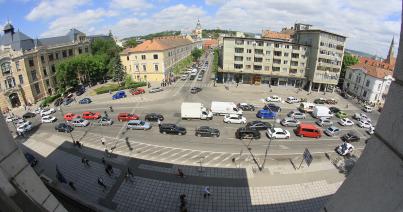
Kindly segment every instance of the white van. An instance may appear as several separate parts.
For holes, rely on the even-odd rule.
[[[315,118],[328,117],[333,117],[333,115],[328,107],[324,106],[315,106],[312,112],[312,116]]]
[[[313,110],[316,105],[313,103],[308,102],[304,102],[300,104],[299,109],[300,111],[308,113],[313,111]]]
[[[363,111],[368,112],[369,112],[369,113],[373,111],[373,107],[369,106],[370,105],[366,105],[363,107]]]

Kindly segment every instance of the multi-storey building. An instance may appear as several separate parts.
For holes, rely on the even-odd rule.
[[[155,81],[160,82],[164,80],[169,80],[173,75],[173,67],[179,62],[190,55],[192,50],[202,45],[202,41],[193,42],[193,41],[183,36],[168,36],[166,37],[160,37],[145,41],[134,48],[126,48],[121,54],[121,61],[125,68],[126,72],[136,80],[143,81]]]
[[[384,103],[386,97],[391,83],[394,80],[392,76],[393,72],[389,70],[364,64],[358,64],[347,68],[345,78],[343,85],[343,90],[355,96],[359,99],[373,103]]]
[[[333,91],[339,80],[340,74],[344,53],[346,37],[325,31],[316,29],[311,29],[303,24],[296,24],[295,29],[296,30],[293,36],[293,42],[310,46],[308,62],[306,69],[306,75],[308,82],[308,90],[329,90],[329,87]]]
[[[85,34],[77,30],[72,29],[64,36],[37,39],[33,39],[21,32],[15,31],[13,26],[8,23],[4,28],[4,33],[0,38],[0,108],[4,110],[36,102],[51,94],[55,93],[56,89],[56,63],[61,60],[80,54],[90,52],[90,43]]]
[[[235,82],[251,84],[290,85],[288,86],[303,87],[305,79],[305,70],[307,63],[307,56],[308,46],[282,40],[272,40],[252,38],[228,37],[224,37],[221,55],[222,70],[219,71],[217,79],[220,82]]]

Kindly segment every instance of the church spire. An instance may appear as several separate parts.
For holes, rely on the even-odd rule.
[[[390,64],[394,63],[394,36],[393,36],[390,47],[388,53],[387,57],[385,61],[385,62]]]

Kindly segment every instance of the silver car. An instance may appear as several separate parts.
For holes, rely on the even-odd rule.
[[[148,122],[147,122],[140,120],[130,120],[127,124],[127,129],[132,129],[147,130],[151,128],[151,124]]]
[[[300,123],[300,121],[293,118],[284,118],[280,123],[284,126],[290,126],[295,127],[299,125]]]
[[[75,127],[85,127],[89,125],[90,123],[89,121],[81,118],[78,118],[74,119],[69,123]]]
[[[97,125],[104,126],[109,126],[113,124],[113,120],[108,117],[104,117],[106,116],[102,117],[101,117],[98,122]]]
[[[316,123],[317,124],[322,127],[325,126],[329,126],[333,125],[333,122],[329,119],[325,118],[321,118],[317,120]]]
[[[297,110],[293,111],[292,111],[288,113],[288,117],[290,117],[296,119],[305,119],[306,117],[307,116],[303,113],[299,111],[295,111]]]
[[[340,132],[340,129],[334,126],[331,126],[329,127],[324,131],[326,135],[327,134],[329,136],[335,136],[339,134],[340,134],[341,130]]]
[[[160,87],[155,87],[157,88],[153,88],[149,90],[149,93],[155,93],[163,91],[164,90]]]

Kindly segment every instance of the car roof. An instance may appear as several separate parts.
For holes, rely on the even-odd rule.
[[[237,117],[238,119],[239,115],[235,114],[229,114],[226,116],[231,117]]]
[[[210,129],[210,127],[208,126],[200,126],[199,129]]]
[[[318,128],[317,129],[316,125],[308,123],[300,123],[299,127],[302,128],[309,129],[313,129],[317,130]]]
[[[276,132],[284,132],[285,130],[281,128],[271,128]]]
[[[335,126],[331,126],[327,128],[330,129],[334,130],[338,129],[340,129]]]
[[[140,120],[132,120],[128,121],[128,123],[140,123],[142,121]]]

